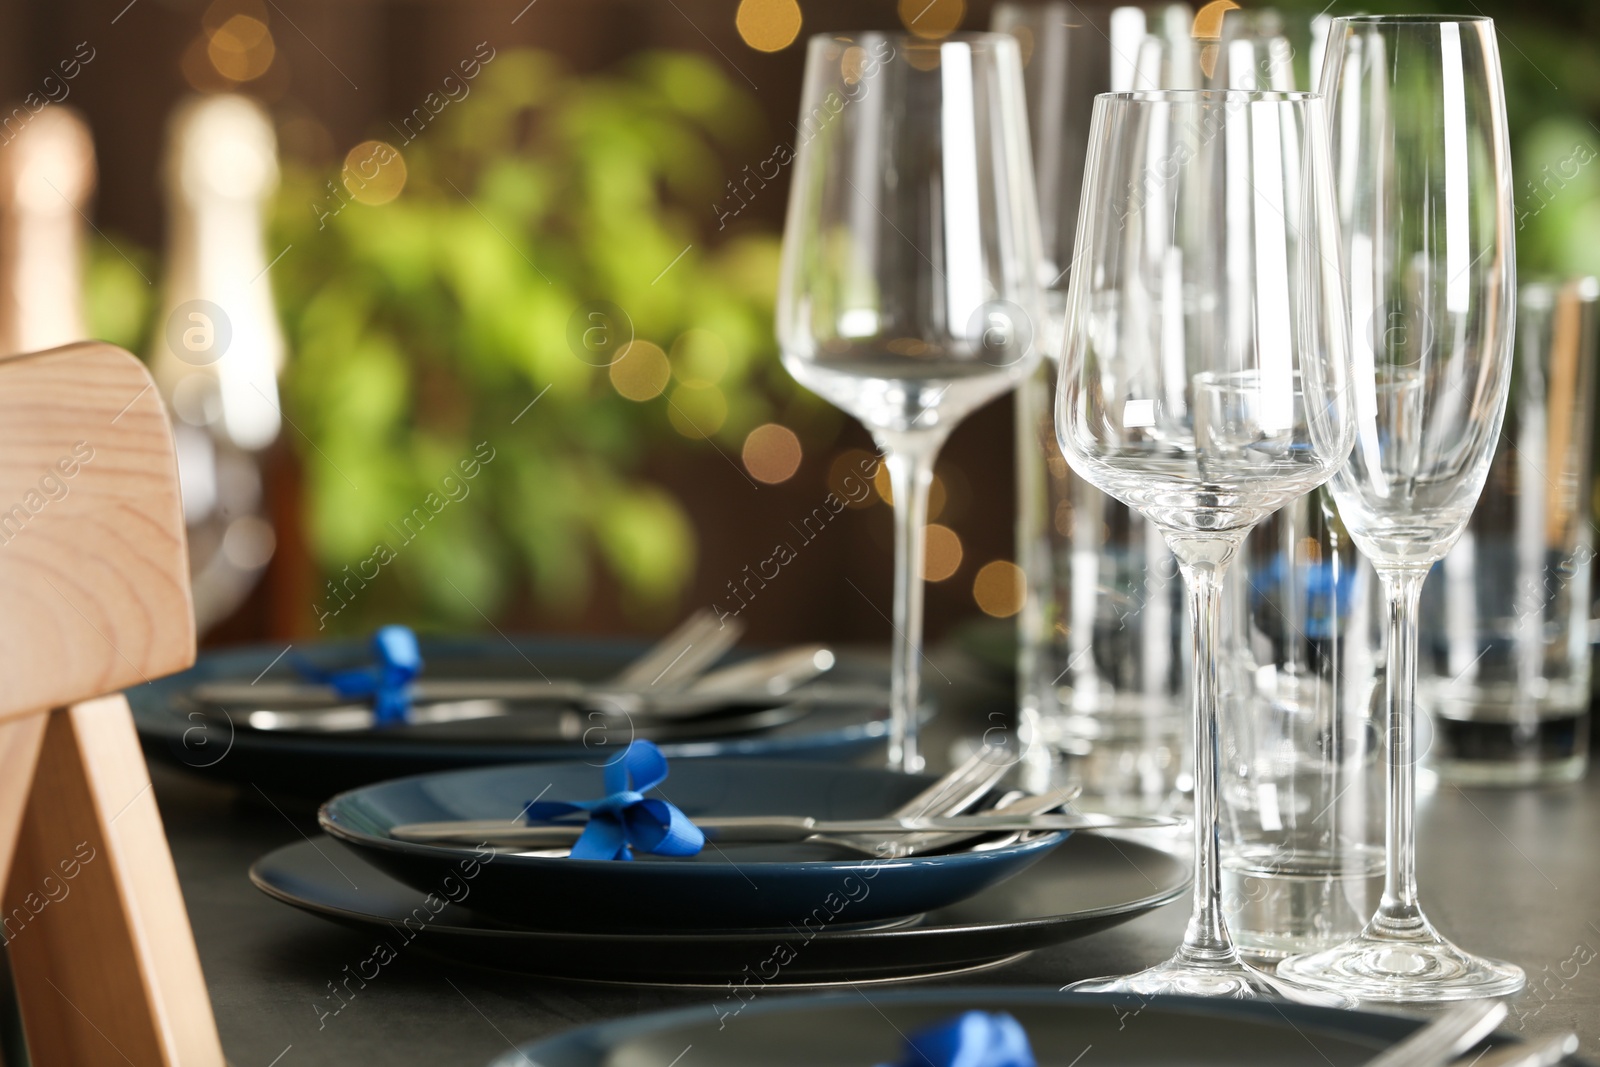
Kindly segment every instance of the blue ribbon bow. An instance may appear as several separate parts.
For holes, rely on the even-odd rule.
[[[402,625],[389,625],[376,630],[370,645],[379,662],[359,669],[325,670],[296,657],[293,662],[300,673],[310,680],[331,686],[340,697],[351,699],[372,698],[376,727],[384,727],[405,723],[412,705],[410,683],[420,674],[423,664],[416,636],[412,630]]]
[[[569,853],[572,859],[597,860],[633,860],[632,848],[663,856],[687,856],[699,853],[705,844],[704,834],[684,813],[667,801],[642,795],[665,780],[668,774],[667,759],[653,742],[635,739],[620,755],[603,766],[604,782],[608,795],[598,800],[578,802],[556,801],[530,802],[523,811],[529,825],[552,822],[576,813],[588,813],[588,823]]]
[[[896,1064],[883,1067],[1038,1067],[1026,1034],[1020,1023],[1009,1013],[967,1011],[959,1016],[918,1030],[906,1038],[902,1059]]]

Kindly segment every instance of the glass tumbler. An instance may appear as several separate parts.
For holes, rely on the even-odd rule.
[[[1055,776],[1080,779],[1091,808],[1120,813],[1169,809],[1186,787],[1188,709],[1183,589],[1174,560],[1159,532],[1141,516],[1077,476],[1062,457],[1054,428],[1055,385],[1094,95],[1133,87],[1148,34],[1193,16],[1186,7],[1148,14],[1139,7],[1048,0],[1037,4],[1001,3],[994,10],[993,29],[1016,36],[1022,53],[1044,258],[1040,268],[1047,310],[1044,362],[1017,391],[1018,558],[1026,576],[1027,594],[1019,620],[1018,685],[1021,715],[1034,740],[1025,756],[1026,785],[1043,790]]]
[[[1227,656],[1221,721],[1222,885],[1227,922],[1242,955],[1261,962],[1331,947],[1360,932],[1381,895],[1384,870],[1381,713],[1382,613],[1376,575],[1345,534],[1328,491],[1321,489],[1287,505],[1252,531],[1228,581],[1224,621]]]
[[[1600,283],[1586,276],[1557,284],[1538,282],[1520,286],[1511,390],[1501,440],[1480,501],[1455,550],[1436,566],[1425,587],[1420,626],[1422,704],[1432,714],[1433,738],[1426,762],[1446,780],[1463,784],[1511,786],[1573,781],[1584,776],[1588,759],[1591,649],[1588,633],[1594,534],[1590,498],[1596,377],[1597,303]]]

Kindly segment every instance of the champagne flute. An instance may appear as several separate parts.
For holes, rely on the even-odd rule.
[[[1148,517],[1164,534],[1185,577],[1193,632],[1195,858],[1194,910],[1181,946],[1169,961],[1128,977],[1078,983],[1073,989],[1139,994],[1172,993],[1245,997],[1286,994],[1272,978],[1241,963],[1222,916],[1219,855],[1217,738],[1223,577],[1250,528],[1275,510],[1323,483],[1345,459],[1353,439],[1346,409],[1349,373],[1343,290],[1337,259],[1337,222],[1322,100],[1313,94],[1283,92],[1146,90],[1102,95],[1096,99],[1064,344],[1056,424],[1063,452],[1078,474]]]
[[[797,381],[862,421],[875,438],[889,471],[895,518],[895,568],[889,765],[911,773],[923,765],[916,743],[921,651],[924,530],[935,455],[954,425],[973,410],[1013,387],[1039,359],[1033,330],[1040,313],[1038,230],[1019,53],[1012,36],[967,32],[931,42],[906,35],[867,33],[852,39],[820,35],[810,41],[785,233],[776,328],[784,364]]]
[[[1413,730],[1419,596],[1429,569],[1455,544],[1480,496],[1500,431],[1508,394],[1516,297],[1510,156],[1495,29],[1488,18],[1412,16],[1338,18],[1330,31],[1322,82],[1330,107],[1349,301],[1357,428],[1355,451],[1330,484],[1344,524],[1382,578],[1387,610],[1387,813],[1384,892],[1377,912],[1360,936],[1324,952],[1285,960],[1277,973],[1295,984],[1379,1000],[1446,1000],[1505,995],[1525,984],[1519,967],[1466,954],[1437,933],[1419,906],[1415,863]]]

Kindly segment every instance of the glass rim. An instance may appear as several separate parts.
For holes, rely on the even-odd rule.
[[[1323,100],[1319,92],[1298,90],[1194,89],[1140,89],[1101,93],[1096,95],[1096,100],[1119,103],[1191,103],[1209,100],[1225,102],[1235,101],[1242,102],[1293,103]]]
[[[1369,26],[1393,25],[1395,26],[1488,23],[1493,23],[1493,18],[1488,16],[1474,15],[1385,14],[1338,16],[1333,20],[1338,23]]]
[[[818,32],[809,36],[807,44],[808,49],[830,44],[846,48],[870,40],[886,40],[899,44],[918,46],[935,47],[948,42],[957,42],[973,44],[991,43],[996,44],[1002,43],[1016,48],[1017,40],[1014,34],[1001,31],[983,31],[977,30],[955,31],[937,38],[923,37],[907,30],[860,30],[852,31]]]

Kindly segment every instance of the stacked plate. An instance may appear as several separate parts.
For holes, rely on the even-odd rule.
[[[444,956],[544,976],[606,981],[722,985],[758,974],[762,984],[798,984],[912,977],[986,966],[1126,920],[1181,895],[1189,882],[1185,864],[1157,850],[1082,834],[1038,833],[945,852],[886,859],[817,842],[716,844],[687,859],[639,854],[632,863],[403,840],[393,833],[400,826],[461,820],[514,822],[531,799],[585,800],[602,794],[600,766],[578,762],[485,768],[411,777],[345,792],[322,806],[321,826],[354,854],[331,866],[316,841],[287,847],[258,860],[251,877],[270,896],[346,925],[403,930],[418,947]],[[930,785],[934,778],[797,761],[678,761],[657,793],[694,819],[803,814],[829,820],[881,818]]]
[[[816,684],[762,704],[734,706],[671,722],[548,705],[508,715],[345,731],[300,729],[272,697],[301,680],[294,664],[300,656],[322,667],[342,667],[371,660],[363,641],[326,642],[312,647],[252,646],[205,655],[194,669],[127,692],[147,756],[208,776],[318,801],[345,789],[406,774],[528,760],[602,759],[638,737],[656,741],[670,758],[712,756],[850,760],[880,746],[886,734],[884,705],[870,695],[885,684],[882,665],[842,656],[826,677],[828,700]],[[548,678],[600,682],[635,662],[645,645],[631,642],[536,639],[423,639],[424,683],[481,685]],[[840,692],[861,692],[860,699],[839,699]]]

